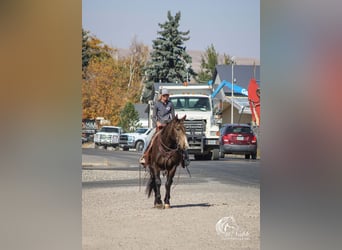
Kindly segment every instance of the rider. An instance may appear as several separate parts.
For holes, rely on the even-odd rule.
[[[160,95],[158,100],[155,104],[154,106],[152,118],[154,126],[155,126],[153,130],[149,133],[148,137],[147,137],[143,152],[143,154],[139,161],[140,164],[144,165],[148,165],[148,157],[146,157],[148,154],[151,147],[153,143],[153,139],[152,141],[151,140],[156,131],[161,129],[175,117],[175,112],[173,103],[169,100],[169,93],[167,89],[163,88],[161,91],[161,95]],[[185,150],[184,153],[184,166],[188,166],[190,162],[189,159],[187,150]],[[148,151],[145,153],[146,149]],[[149,145],[150,143],[151,142],[151,145]]]

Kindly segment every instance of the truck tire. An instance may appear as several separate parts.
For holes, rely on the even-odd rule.
[[[219,149],[213,149],[211,152],[211,160],[219,160],[220,154],[220,153]]]
[[[203,160],[203,155],[195,154],[194,157],[195,160]]]
[[[203,157],[204,160],[211,160],[212,158],[213,153],[211,152],[204,154]]]
[[[142,152],[144,147],[144,142],[140,141],[139,140],[136,144],[136,151],[138,152]]]

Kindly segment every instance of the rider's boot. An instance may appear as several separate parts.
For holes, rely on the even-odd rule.
[[[144,166],[145,166],[145,162],[146,164],[144,155],[140,157],[142,158],[139,159],[139,163]]]

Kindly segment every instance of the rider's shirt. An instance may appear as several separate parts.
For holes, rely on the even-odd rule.
[[[169,122],[175,117],[175,113],[173,104],[172,102],[168,100],[165,104],[161,101],[157,101],[155,104],[153,112],[153,121],[155,126],[156,124],[157,120],[163,124],[165,124]]]

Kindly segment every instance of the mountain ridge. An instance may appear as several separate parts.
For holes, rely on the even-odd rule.
[[[191,64],[192,68],[195,72],[199,72],[201,69],[201,57],[205,55],[206,51],[194,50],[189,50],[185,51],[192,57],[192,62]],[[259,59],[244,57],[234,56],[236,64],[239,65],[260,65],[260,61]],[[116,48],[117,50],[117,57],[125,57],[129,55],[129,49],[123,48]],[[217,64],[223,64],[224,57],[220,54],[218,59],[219,63]]]

